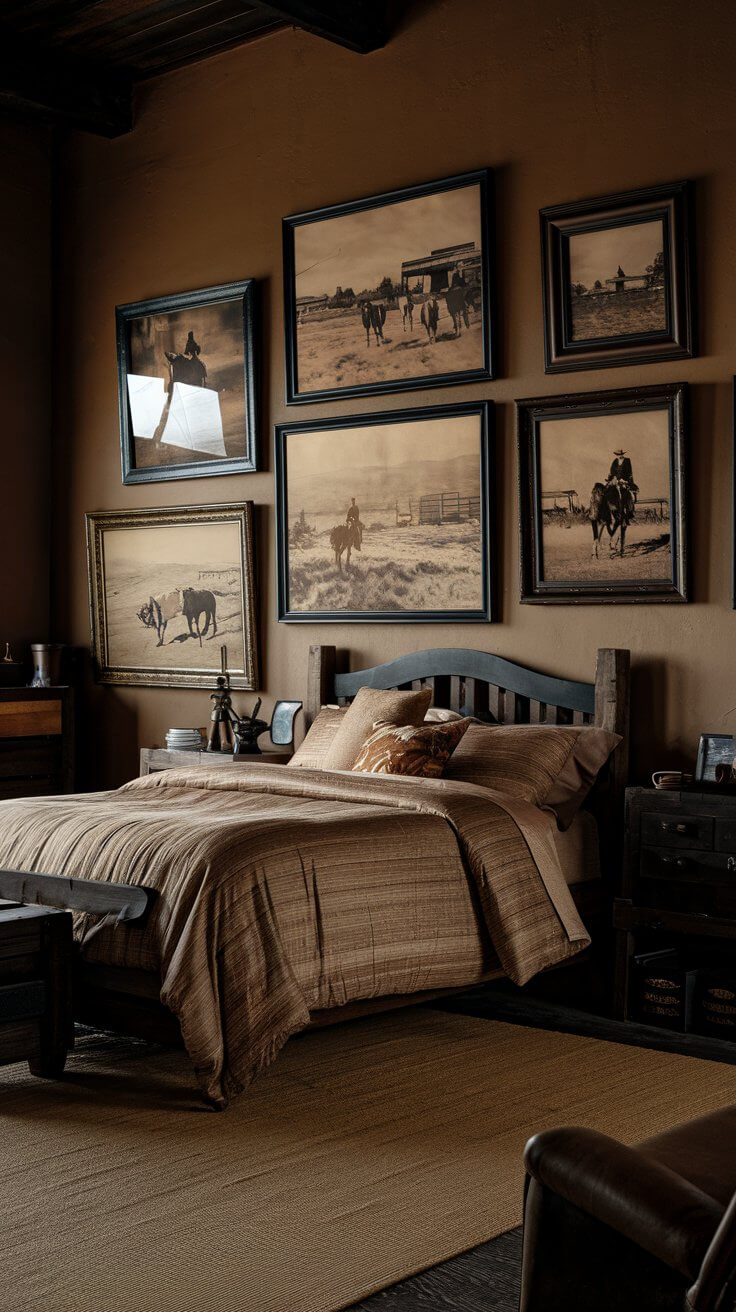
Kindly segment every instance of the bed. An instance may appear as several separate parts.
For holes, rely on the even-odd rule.
[[[600,858],[569,886],[560,887],[560,849],[550,856],[551,824],[537,807],[464,780],[415,780],[262,763],[171,772],[134,781],[115,792],[0,804],[0,866],[149,886],[159,893],[154,932],[84,918],[77,966],[76,1015],[81,1021],[187,1046],[203,1093],[214,1106],[223,1106],[272,1060],[288,1037],[299,1030],[391,1007],[426,1001],[506,974],[518,982],[582,950],[585,930],[606,903],[617,850],[628,759],[629,655],[622,650],[599,650],[595,679],[589,683],[558,679],[482,652],[450,648],[418,652],[367,670],[342,670],[334,646],[310,648],[306,713],[308,727],[326,706],[348,707],[361,689],[430,690],[432,705],[494,726],[596,726],[618,737],[618,745],[585,802]]]

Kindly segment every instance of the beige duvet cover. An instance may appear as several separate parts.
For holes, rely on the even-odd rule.
[[[87,960],[161,972],[162,999],[176,1015],[204,1095],[222,1107],[270,1063],[289,1036],[309,1024],[310,1012],[365,998],[466,984],[481,978],[495,953],[509,977],[521,985],[538,971],[579,951],[588,941],[558,863],[550,818],[535,808],[481,787],[456,782],[309,770],[289,771],[265,762],[246,765],[162,772],[139,779],[114,792],[0,802],[0,863],[2,867],[150,885],[160,894],[144,930],[78,918],[77,933]]]

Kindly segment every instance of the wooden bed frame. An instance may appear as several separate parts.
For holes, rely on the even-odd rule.
[[[305,715],[308,728],[322,705],[349,703],[361,687],[411,689],[432,686],[433,705],[475,715],[492,723],[597,725],[621,735],[621,742],[586,803],[598,822],[603,880],[580,884],[574,899],[587,925],[612,903],[615,875],[620,863],[624,799],[629,757],[630,655],[626,649],[599,649],[594,683],[576,682],[540,673],[491,654],[467,649],[432,649],[409,654],[380,665],[353,672],[341,671],[335,646],[317,645],[310,647]],[[80,1021],[170,1043],[182,1042],[176,1017],[159,1001],[160,981],[154,973],[78,963],[75,1014]],[[459,988],[367,1000],[312,1014],[312,1025],[320,1026],[407,1005],[415,1005],[467,990]],[[500,968],[486,975],[488,980],[505,978]]]

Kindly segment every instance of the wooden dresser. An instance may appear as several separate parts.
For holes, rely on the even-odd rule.
[[[74,691],[69,685],[50,688],[0,688],[0,799],[73,792],[75,783],[74,704]]]

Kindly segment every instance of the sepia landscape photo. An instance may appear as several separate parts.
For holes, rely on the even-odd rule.
[[[485,259],[481,184],[467,185],[292,225],[294,281],[291,290],[296,363],[295,393],[301,395],[365,387],[383,391],[403,382],[484,370],[487,353],[484,337],[484,263]]]
[[[241,296],[226,300],[137,317],[128,322],[126,381],[131,440],[133,445],[131,464],[140,469],[246,457],[248,442],[244,367],[243,302]]]
[[[487,607],[484,561],[487,529],[485,509],[486,493],[482,483],[483,418],[476,412],[319,431],[282,431],[287,505],[281,507],[288,596],[284,609],[290,614],[377,614],[464,612],[482,617]]]
[[[222,645],[227,645],[228,667],[233,671],[244,671],[243,577],[241,561],[241,527],[235,522],[106,528],[102,537],[107,665],[113,668],[166,671],[220,671]]]
[[[619,223],[571,234],[568,239],[569,261],[571,338],[576,341],[643,334],[668,330],[664,256],[664,225],[661,219],[638,222]]]
[[[599,415],[544,419],[539,424],[539,515],[541,523],[541,573],[543,582],[617,582],[629,580],[671,583],[673,574],[670,523],[670,411],[666,408]]]

